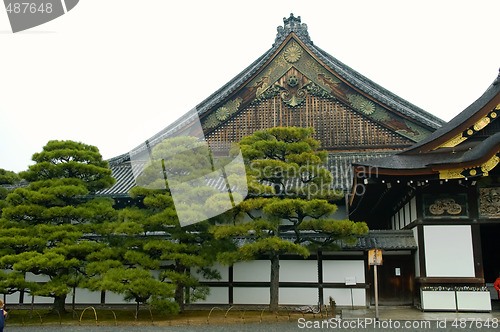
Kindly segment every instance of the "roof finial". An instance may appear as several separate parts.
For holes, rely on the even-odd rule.
[[[293,13],[291,13],[289,18],[284,17],[283,19],[285,28],[290,27],[288,28],[293,28],[297,25],[296,24],[300,25],[301,21],[301,17],[300,16],[296,17],[295,18]]]
[[[280,26],[277,28],[278,32],[274,45],[282,44],[280,43],[292,32],[293,32],[300,37],[302,41],[307,42],[313,44],[309,37],[307,29],[307,25],[305,23],[301,23],[301,17],[299,16],[295,17],[292,12],[288,18],[284,17],[283,19],[284,23],[284,27]]]

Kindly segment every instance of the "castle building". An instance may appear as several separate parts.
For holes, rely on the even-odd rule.
[[[315,127],[314,138],[321,141],[323,150],[328,151],[328,167],[334,177],[333,189],[341,190],[349,194],[357,184],[351,165],[355,163],[360,165],[376,158],[389,157],[424,141],[445,122],[392,93],[346,65],[313,43],[308,33],[307,25],[301,22],[301,18],[291,14],[278,29],[275,41],[271,48],[230,81],[197,105],[195,112],[200,121],[200,128],[214,156],[222,155],[230,149],[231,144],[259,130],[275,127]],[[380,222],[371,218],[368,226],[375,229],[353,246],[344,246],[342,251],[313,253],[307,260],[291,256],[281,258],[280,305],[327,303],[331,295],[338,305],[365,306],[374,303],[371,271],[367,261],[367,250],[376,248],[384,250],[384,264],[399,268],[397,275],[383,277],[380,304],[408,305],[415,304],[415,279],[414,260],[420,249],[413,231],[379,227]],[[270,261],[258,261],[238,263],[230,267],[219,267],[223,279],[218,282],[206,281],[212,292],[205,302],[209,304],[269,304]],[[126,205],[130,199],[128,192],[134,185],[133,151],[108,160],[117,182],[112,188],[101,191],[99,195],[113,197],[118,204]],[[147,140],[147,147],[152,148],[166,137],[194,130],[188,126],[189,116],[184,116]],[[349,204],[347,200],[339,202],[338,219],[347,219]],[[356,200],[350,203],[353,210],[365,202]],[[361,221],[366,215],[358,216],[354,210],[351,215]]]
[[[491,286],[500,273],[500,243],[497,236],[500,232],[500,125],[498,118],[500,113],[500,74],[488,89],[473,103],[449,122],[424,139],[405,150],[388,157],[354,164],[355,181],[364,184],[363,196],[352,194],[350,202],[350,217],[356,220],[366,220],[371,228],[412,231],[419,247],[414,257],[414,266],[406,266],[415,271],[415,302],[425,310],[472,310],[491,311],[491,299],[498,299],[498,294]],[[390,278],[394,275],[393,267],[383,267],[382,272]]]

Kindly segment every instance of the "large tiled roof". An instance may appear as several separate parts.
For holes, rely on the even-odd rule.
[[[238,89],[263,67],[266,62],[271,58],[282,45],[283,41],[292,33],[304,43],[314,54],[334,71],[343,77],[341,78],[364,93],[376,99],[402,114],[414,119],[435,129],[439,128],[444,122],[444,121],[436,117],[385,89],[338,60],[325,51],[314,45],[309,36],[306,24],[302,23],[300,17],[294,17],[292,13],[289,18],[284,18],[284,26],[279,26],[277,35],[274,43],[270,49],[227,83],[196,106],[194,111],[200,116],[205,114],[227,98]],[[160,141],[191,120],[184,116],[182,117],[153,136],[148,140],[153,147],[155,142]],[[111,166],[117,165],[130,160],[128,153],[127,153],[108,160]]]
[[[387,90],[364,76],[338,60],[323,50],[316,46],[312,45],[308,45],[313,52],[324,62],[331,68],[344,78],[348,82],[363,92],[390,107],[409,117],[427,125],[432,128],[436,129],[441,127],[445,122],[441,119],[429,113],[400,97]]]
[[[500,74],[481,97],[441,128],[437,130],[424,139],[405,150],[380,159],[374,159],[364,162],[354,162],[360,166],[369,167],[380,169],[399,171],[412,171],[419,170],[419,172],[433,173],[437,167],[441,169],[450,168],[459,168],[459,165],[469,164],[490,158],[493,154],[497,154],[500,148],[500,136],[497,111],[500,104]],[[465,131],[471,131],[471,139],[464,138],[462,143],[451,146],[440,146],[448,139]],[[478,127],[473,124],[481,118],[486,121]],[[481,135],[477,134],[484,128],[488,129],[488,133]]]
[[[111,187],[103,190],[96,193],[97,195],[112,196],[124,196],[128,195],[129,190],[133,188],[136,184],[130,163],[115,166],[111,166],[112,176],[116,179],[116,183]]]
[[[327,164],[325,167],[329,169],[332,174],[334,179],[332,185],[332,189],[346,191],[350,190],[352,185],[353,173],[352,164],[365,162],[372,159],[386,157],[395,153],[395,151],[367,151],[363,152],[338,152],[329,154]],[[120,196],[127,195],[129,190],[135,186],[135,182],[130,161],[117,165],[111,167],[113,174],[117,181],[112,187],[101,191],[97,193],[98,195],[113,196]],[[215,187],[222,190],[227,185],[222,179]],[[288,184],[297,187],[299,181]]]

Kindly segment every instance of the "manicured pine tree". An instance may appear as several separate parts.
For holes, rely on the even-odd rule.
[[[28,187],[16,189],[5,198],[9,205],[3,209],[3,217],[9,224],[9,232],[14,235],[14,239],[6,239],[9,233],[4,233],[0,241],[10,241],[19,242],[16,234],[26,237],[29,241],[9,247],[9,252],[0,259],[1,266],[23,274],[30,273],[47,276],[49,280],[45,283],[31,284],[30,291],[32,295],[46,296],[54,298],[53,311],[64,312],[66,295],[79,283],[83,273],[87,255],[101,246],[96,241],[83,239],[82,235],[92,228],[90,225],[114,218],[113,200],[109,199],[91,197],[96,191],[110,187],[115,181],[111,175],[111,171],[96,147],[73,141],[49,141],[40,153],[35,153],[32,159],[35,163],[27,171],[20,173],[21,177],[30,183]]]
[[[0,185],[10,184],[14,184],[20,181],[21,179],[19,176],[19,175],[12,171],[10,171],[3,169],[0,168]]]
[[[5,170],[0,168],[0,219],[2,215],[2,209],[8,205],[6,201],[7,194],[10,193],[8,189],[4,187],[1,186],[4,185],[11,185],[16,183],[20,181],[21,179],[18,174],[14,172]]]
[[[131,231],[130,224],[124,228],[119,226],[114,229],[112,234],[115,239],[108,238],[108,246],[86,256],[89,262],[85,270],[90,277],[83,284],[92,291],[105,291],[123,295],[126,301],[136,301],[135,319],[138,319],[140,304],[148,304],[164,313],[177,313],[178,309],[177,305],[171,300],[174,296],[175,285],[163,282],[152,273],[159,268],[159,263],[141,250],[144,240],[136,237]]]
[[[178,137],[165,140],[154,147],[151,152],[151,159],[137,180],[139,186],[132,189],[130,193],[137,204],[120,211],[121,225],[136,233],[136,237],[142,234],[144,240],[141,246],[141,251],[157,261],[161,271],[159,280],[175,285],[175,300],[180,311],[184,311],[185,301],[192,302],[206,297],[209,289],[199,283],[198,278],[200,274],[207,278],[220,278],[219,274],[210,268],[215,262],[217,252],[224,249],[226,245],[230,245],[230,241],[217,241],[208,230],[210,223],[206,219],[206,210],[213,206],[206,206],[214,201],[209,199],[218,196],[218,191],[204,185],[196,180],[205,175],[206,169],[212,169],[205,145],[194,137]],[[175,204],[170,191],[170,186],[173,181],[183,190],[175,192],[190,201],[189,208],[183,207],[189,214],[190,220],[199,221],[183,227],[179,220]],[[192,197],[200,198],[193,203]],[[187,181],[191,181],[190,185],[184,185]]]
[[[312,232],[321,233],[325,240],[314,243],[315,247],[333,246],[339,239],[352,240],[357,235],[365,234],[368,230],[366,223],[356,223],[348,220],[338,221],[331,218],[337,207],[333,202],[341,198],[343,194],[332,189],[332,174],[324,167],[327,157],[326,151],[318,151],[320,142],[309,137],[314,133],[313,128],[273,128],[263,131],[259,131],[248,137],[243,138],[239,144],[247,166],[248,181],[250,193],[249,197],[234,210],[226,214],[222,219],[230,217],[232,225],[215,226],[212,230],[216,238],[228,238],[234,236],[246,236],[248,241],[233,253],[223,253],[221,258],[229,264],[239,259],[248,260],[266,256],[271,262],[270,291],[270,310],[274,311],[278,310],[279,283],[279,257],[284,254],[294,254],[307,257],[310,253],[307,247],[316,240],[306,234]],[[294,241],[290,242],[281,237],[284,229],[290,229],[294,235]]]

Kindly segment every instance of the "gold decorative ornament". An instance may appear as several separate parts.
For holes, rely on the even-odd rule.
[[[218,108],[216,111],[216,117],[219,121],[223,121],[226,120],[229,116],[229,112],[227,108],[223,106],[223,107]]]
[[[216,120],[223,121],[227,120],[230,116],[237,112],[238,109],[241,104],[242,99],[240,98],[236,98],[236,99],[228,101],[227,103],[220,107],[215,111],[215,116]],[[213,120],[212,120],[211,124],[214,124]]]
[[[303,52],[300,46],[295,43],[291,43],[293,44],[287,48],[284,52],[284,57],[286,61],[290,63],[294,63],[298,61],[301,57]]]
[[[237,98],[233,100],[227,102],[224,106],[229,112],[230,116],[231,115],[237,112],[241,104],[242,100],[242,98]]]
[[[474,126],[473,126],[476,131],[478,131],[484,128],[491,122],[490,118],[486,117],[483,118],[474,124]]]
[[[375,110],[375,105],[372,101],[366,100],[364,101],[363,101],[360,108],[362,112],[368,115],[371,115]]]
[[[461,179],[467,177],[463,175],[466,170],[470,170],[467,173],[471,176],[477,175],[477,170],[473,168],[481,167],[482,176],[488,176],[488,172],[497,166],[500,162],[500,157],[497,155],[495,155],[483,164],[472,168],[463,168],[446,170],[439,170],[439,179]]]
[[[494,155],[493,157],[481,166],[481,169],[485,175],[487,175],[489,171],[496,167],[499,163],[500,162],[500,158],[498,155]]]
[[[450,199],[435,200],[435,202],[429,206],[429,210],[431,214],[436,215],[441,215],[445,212],[446,212],[451,215],[456,215],[461,213],[462,211],[462,207],[458,204],[454,201],[456,200],[450,198]]]
[[[370,115],[374,113],[376,107],[374,102],[360,95],[356,94],[347,94],[347,97],[353,108],[367,115]]]
[[[202,127],[204,128],[202,129],[207,129],[215,127],[220,123],[216,117],[216,115],[214,114],[210,114],[204,122]]]
[[[438,148],[441,147],[445,148],[448,147],[454,147],[461,143],[467,139],[466,136],[465,138],[461,132],[460,134],[456,136],[439,146]],[[473,134],[473,132],[474,131],[470,130],[467,132],[472,131]]]
[[[454,147],[466,140],[468,138],[463,135],[471,136],[474,134],[474,131],[479,131],[483,129],[490,124],[493,120],[497,118],[498,114],[496,112],[492,111],[489,115],[484,117],[478,121],[471,127],[462,133],[454,137],[435,149],[442,147]],[[500,110],[500,104],[498,104],[494,110]]]

